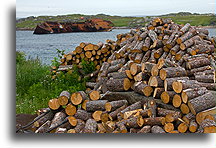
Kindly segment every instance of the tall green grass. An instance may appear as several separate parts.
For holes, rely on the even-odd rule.
[[[44,65],[37,59],[32,59],[26,60],[24,54],[20,52],[16,52],[16,108],[16,113],[33,113],[40,108],[44,108],[48,106],[48,101],[52,98],[58,97],[62,90],[66,90],[72,93],[81,90],[85,90],[85,79],[80,79],[80,75],[77,69],[74,68],[72,73],[70,72],[65,73],[61,72],[57,74],[55,79],[53,79],[50,70],[50,66]],[[93,63],[87,63],[83,60],[82,64],[86,73],[90,73],[95,69]]]

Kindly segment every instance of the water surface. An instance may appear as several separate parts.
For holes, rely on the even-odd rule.
[[[79,43],[84,42],[88,42],[96,44],[100,41],[105,42],[107,38],[108,39],[116,40],[116,35],[121,33],[125,33],[129,32],[129,29],[114,29],[113,31],[109,32],[90,32],[72,33],[52,34],[38,35],[34,35],[32,31],[16,31],[16,50],[25,52],[27,56],[27,58],[31,57],[32,58],[37,58],[37,57],[41,60],[43,64],[51,64],[51,60],[53,60],[53,58],[57,56],[56,51],[56,49],[63,50],[67,53],[75,49],[75,47],[79,45]],[[209,30],[209,35],[212,36],[216,36],[216,28],[207,29]]]

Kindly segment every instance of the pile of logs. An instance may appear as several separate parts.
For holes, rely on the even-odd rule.
[[[102,63],[107,61],[108,57],[116,50],[118,49],[116,42],[108,39],[105,44],[101,42],[96,43],[98,44],[87,43],[81,42],[80,45],[75,48],[75,50],[67,54],[65,54],[61,60],[61,64],[63,68],[64,67],[67,65],[72,65],[74,64],[80,66],[81,61],[83,58],[83,60],[91,62],[92,61],[95,65],[97,70],[99,70],[101,67]]]
[[[137,30],[132,30],[126,34],[121,34],[117,35],[117,41],[114,43],[117,48],[102,63],[96,74],[91,75],[97,78],[86,84],[87,90],[74,93],[70,95],[69,92],[63,91],[58,98],[49,100],[49,108],[44,111],[34,120],[27,126],[36,133],[42,133],[46,132],[57,133],[189,133],[216,133],[215,117],[216,113],[215,100],[216,91],[215,82],[215,59],[214,55],[215,47],[215,40],[209,37],[207,30],[194,27],[189,24],[179,25],[168,19],[155,18],[144,28]]]

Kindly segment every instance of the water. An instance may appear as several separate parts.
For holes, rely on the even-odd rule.
[[[25,52],[27,56],[27,58],[39,58],[42,62],[44,64],[51,64],[51,59],[52,61],[54,57],[57,57],[56,50],[57,49],[61,50],[65,50],[65,53],[67,53],[74,50],[76,46],[77,46],[82,42],[88,42],[96,44],[100,41],[105,42],[107,38],[108,39],[116,40],[116,35],[121,33],[125,33],[129,32],[129,29],[114,29],[113,31],[109,32],[95,32],[71,33],[55,34],[37,35],[33,35],[33,31],[16,31],[16,50]],[[216,36],[216,30],[212,28],[211,29],[207,29],[209,30],[210,36]]]
[[[67,53],[74,50],[76,46],[77,46],[82,42],[87,42],[95,44],[99,42],[100,41],[104,42],[108,39],[116,40],[116,35],[121,33],[125,33],[129,32],[129,29],[114,29],[113,31],[109,32],[92,32],[72,33],[52,34],[38,35],[34,35],[32,31],[16,31],[16,50],[25,52],[27,56],[27,58],[37,58],[41,59],[42,63],[45,64],[51,64],[51,59],[52,61],[54,57],[57,57],[56,50],[57,49],[61,50],[65,50],[65,53]]]

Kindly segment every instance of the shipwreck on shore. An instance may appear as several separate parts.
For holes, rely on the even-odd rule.
[[[83,22],[54,22],[48,21],[37,25],[34,31],[34,34],[43,34],[58,33],[62,33],[79,32],[98,32],[107,31],[111,31],[113,24],[111,21],[108,21],[100,19],[89,19]]]

